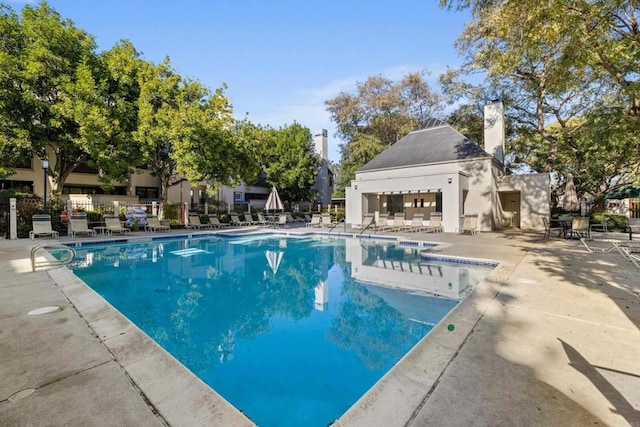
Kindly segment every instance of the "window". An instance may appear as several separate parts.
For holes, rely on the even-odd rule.
[[[244,201],[243,193],[241,192],[234,191],[233,196],[234,201]]]
[[[19,190],[26,192],[33,192],[33,181],[29,181],[7,180],[0,180],[0,190],[14,189]]]
[[[85,162],[83,162],[74,168],[72,172],[75,173],[94,174],[98,174],[99,172],[98,170],[90,166]]]
[[[19,169],[32,169],[32,158],[28,158],[18,162],[15,167]]]
[[[136,186],[135,191],[136,196],[138,196],[140,200],[147,199],[147,200],[151,199],[155,200],[159,199],[159,188],[157,187],[142,187]]]

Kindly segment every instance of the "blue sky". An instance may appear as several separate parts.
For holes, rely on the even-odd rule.
[[[129,39],[146,59],[158,63],[168,56],[174,67],[181,75],[198,80],[211,89],[227,84],[226,94],[233,100],[235,117],[242,118],[247,112],[252,122],[278,127],[296,121],[313,131],[323,128],[329,131],[329,159],[339,161],[338,143],[334,127],[323,103],[342,91],[353,92],[357,83],[378,74],[397,80],[410,71],[430,70],[433,81],[449,66],[459,66],[460,59],[452,44],[469,19],[469,14],[439,9],[437,0],[401,0],[393,2],[349,0],[303,1],[215,0],[118,0],[108,1],[52,0],[48,3],[63,16],[96,37],[99,50],[110,49],[119,39]],[[8,1],[18,11],[25,1]]]

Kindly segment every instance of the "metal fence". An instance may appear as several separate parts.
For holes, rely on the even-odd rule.
[[[124,221],[128,206],[134,206],[144,209],[147,215],[154,214],[170,222],[172,226],[184,225],[186,205],[155,202],[124,203],[120,202],[98,203],[90,201],[84,202],[75,200],[66,202],[54,201],[48,202],[45,210],[42,199],[37,198],[21,198],[16,200],[17,222],[17,238],[27,238],[32,227],[32,215],[40,213],[48,213],[51,217],[52,228],[62,234],[66,234],[68,218],[71,214],[83,212],[87,214],[88,225],[94,226],[103,225],[104,215],[111,214],[118,214]],[[9,198],[0,198],[0,237],[9,238],[11,230]]]

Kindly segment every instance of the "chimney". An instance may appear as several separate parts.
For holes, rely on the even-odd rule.
[[[484,108],[484,148],[486,152],[490,154],[502,164],[504,164],[504,150],[505,135],[504,112],[504,107],[502,101],[498,99],[490,102]]]
[[[328,159],[328,134],[327,130],[323,129],[314,133],[314,145],[315,151],[321,159],[327,161]]]

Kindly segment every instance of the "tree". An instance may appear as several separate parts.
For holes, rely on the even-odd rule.
[[[237,123],[236,128],[236,137],[248,159],[245,165],[245,182],[252,182],[260,172],[264,172],[268,183],[277,187],[279,195],[283,201],[295,202],[315,200],[316,195],[312,187],[315,182],[316,171],[319,164],[319,159],[313,148],[313,142],[310,130],[296,122],[277,129],[252,123],[246,119]]]
[[[514,137],[507,145],[514,161],[511,166],[525,165],[536,171],[556,173],[561,177],[571,172],[575,175],[579,194],[588,192],[600,200],[606,190],[621,183],[620,178],[635,173],[640,160],[637,156],[637,120],[623,117],[622,111],[635,112],[638,56],[637,7],[630,2],[620,1],[611,2],[578,0],[569,2],[541,2],[533,1],[507,2],[462,0],[441,2],[448,7],[472,8],[473,20],[460,36],[457,45],[468,61],[463,67],[467,71],[485,73],[488,90],[502,92],[514,129]],[[606,121],[617,130],[603,133],[602,123]],[[470,86],[457,84],[453,90],[468,90]],[[629,153],[636,157],[630,159],[622,153]]]
[[[430,118],[438,116],[443,110],[444,104],[439,94],[432,90],[421,73],[409,73],[399,82],[395,83],[391,80],[382,76],[369,77],[364,83],[358,83],[356,95],[343,92],[334,98],[325,102],[332,119],[337,125],[337,134],[344,142],[341,146],[342,156],[338,174],[336,193],[341,194],[354,177],[355,171],[382,151],[413,130],[423,127]]]
[[[100,55],[99,62],[93,71],[81,66],[78,73],[78,83],[64,101],[66,109],[78,124],[79,128],[78,144],[88,155],[88,163],[100,171],[99,179],[108,187],[112,182],[126,181],[137,168],[144,166],[144,159],[141,148],[133,136],[138,127],[138,103],[144,74],[150,65],[142,59],[133,45],[127,41],[120,41],[116,46]]]
[[[286,125],[277,129],[268,128],[267,145],[264,152],[264,171],[267,176],[267,181],[277,187],[279,194],[283,200],[293,202],[308,201],[315,200],[316,194],[311,188],[315,181],[316,170],[319,165],[319,160],[313,149],[313,140],[310,130],[296,122],[291,125]]]
[[[168,188],[187,179],[192,185],[204,180],[214,181],[218,184],[232,184],[243,176],[244,153],[233,137],[233,122],[231,105],[220,88],[212,94],[198,82],[184,79],[171,68],[168,58],[161,64],[147,67],[140,80],[140,96],[138,102],[138,127],[134,133],[134,139],[140,144],[144,161],[152,174],[160,179],[163,197],[166,201]]]
[[[56,160],[48,171],[53,179],[53,192],[61,189],[70,172],[79,164],[88,158],[88,153],[79,146],[79,127],[68,104],[79,83],[79,76],[92,72],[97,61],[93,37],[75,27],[71,21],[65,20],[45,3],[41,3],[37,8],[26,4],[22,10],[22,19],[8,7],[0,4],[0,24],[2,32],[0,49],[0,77],[2,85],[0,92],[0,151],[3,155],[1,172],[6,175],[14,172],[13,166],[18,158],[45,157],[52,152]]]

